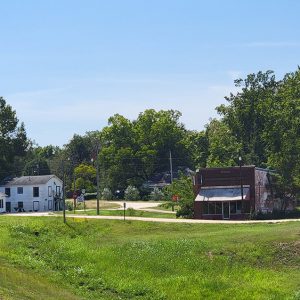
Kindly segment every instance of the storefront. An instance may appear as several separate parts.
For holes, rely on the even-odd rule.
[[[252,212],[272,212],[274,208],[274,202],[269,170],[261,169],[254,166],[243,166],[241,167],[215,168],[205,168],[201,169],[196,173],[194,183],[195,198],[194,205],[194,217],[197,219],[245,219],[249,218]]]

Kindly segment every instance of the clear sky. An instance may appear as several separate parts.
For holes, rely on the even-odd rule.
[[[212,0],[208,1],[196,0],[56,0],[0,0],[0,94],[17,112],[19,119],[25,123],[29,137],[42,146],[51,144],[60,146],[67,143],[74,133],[83,134],[87,131],[100,129],[107,124],[107,118],[117,112],[133,120],[140,112],[148,108],[161,109],[177,109],[183,113],[182,121],[188,129],[202,129],[211,117],[216,117],[215,107],[224,102],[224,97],[235,90],[233,80],[251,73],[270,69],[274,70],[278,78],[289,71],[295,71],[300,62],[300,0]]]

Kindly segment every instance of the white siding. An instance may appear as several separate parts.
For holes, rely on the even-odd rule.
[[[54,207],[54,195],[56,191],[56,187],[60,187],[60,191],[62,191],[62,181],[57,177],[52,177],[46,184],[34,185],[28,185],[18,186],[14,185],[12,186],[6,185],[6,188],[10,188],[10,197],[6,197],[6,202],[11,202],[11,212],[16,212],[19,206],[19,202],[23,202],[23,208],[26,212],[35,211],[52,211]],[[34,186],[39,188],[39,196],[34,198],[33,190]],[[23,188],[23,194],[18,194],[18,187]],[[5,187],[0,187],[0,192],[5,192]],[[48,186],[52,190],[52,194],[48,192]]]
[[[6,197],[0,195],[0,213],[4,213],[6,209],[6,203],[5,199]]]

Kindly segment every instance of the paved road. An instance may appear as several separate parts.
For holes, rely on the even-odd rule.
[[[126,220],[137,221],[153,222],[170,223],[183,223],[206,224],[245,224],[268,223],[272,223],[295,222],[300,222],[300,219],[291,219],[269,220],[247,220],[243,221],[223,220],[206,220],[184,219],[179,219],[157,218],[133,217],[127,217],[126,215]],[[118,220],[123,220],[123,217],[115,216],[97,216],[77,215],[67,214],[67,218],[71,218],[72,219],[76,218],[83,219],[97,219]],[[51,216],[58,217],[63,217],[60,215],[55,215],[51,213],[45,212],[41,212],[37,213],[22,213],[6,214],[2,216],[29,217],[39,217],[43,216],[47,217]]]

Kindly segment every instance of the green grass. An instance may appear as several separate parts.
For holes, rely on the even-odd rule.
[[[130,209],[126,209],[126,217],[137,217],[164,218],[173,218],[171,219],[177,218],[175,214],[166,213],[162,212],[151,212],[139,210]],[[122,216],[123,218],[124,212],[125,211],[121,210],[101,210],[100,208],[100,215],[105,216]],[[88,210],[84,211],[80,210],[81,211],[76,211],[76,214],[85,215],[96,215],[96,210]],[[71,214],[75,213],[73,212],[75,211],[69,211],[66,213]]]
[[[240,224],[236,225],[218,224],[177,224],[106,220],[68,220],[68,224],[64,225],[59,218],[51,217],[39,218],[27,217],[23,218],[0,216],[0,299],[76,299],[291,299],[300,299],[300,224],[296,222],[277,224]]]

